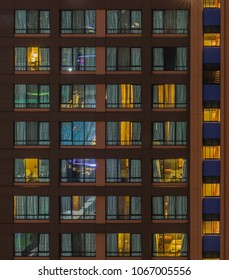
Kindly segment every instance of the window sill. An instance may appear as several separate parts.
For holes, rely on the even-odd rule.
[[[27,256],[29,257],[14,257],[14,260],[48,260],[51,258],[47,257],[31,257]]]
[[[108,182],[110,183],[106,183],[105,186],[108,187],[126,187],[124,186],[129,187],[141,187],[142,185],[142,183],[136,182],[113,182],[115,183]]]
[[[85,260],[96,260],[96,257],[86,257],[80,256],[82,257],[60,257],[60,260],[82,260],[80,261]]]
[[[142,145],[107,145],[106,144],[105,149],[142,149]]]
[[[136,70],[138,71],[132,70],[133,71],[129,70],[122,70],[124,71],[116,70],[118,71],[112,70],[106,70],[105,74],[107,75],[112,74],[110,75],[119,74],[126,74],[137,75],[142,74],[142,71]]]
[[[14,37],[50,37],[51,35],[51,33],[16,33],[15,32]]]
[[[106,33],[106,37],[143,37],[143,34],[141,33]]]
[[[151,186],[154,187],[167,187],[169,188],[174,187],[178,188],[183,187],[188,187],[189,183],[187,182],[171,182],[167,181],[169,182],[152,182]]]
[[[80,74],[84,75],[85,74],[91,74],[95,75],[96,71],[96,70],[87,71],[89,70],[76,71],[73,71],[61,70],[60,72],[61,76],[62,74],[65,75],[73,75],[71,74],[75,75],[78,74],[76,75]]]
[[[24,107],[26,108],[14,108],[14,112],[26,112],[24,111],[29,112],[48,112],[51,110],[48,108],[28,108]]]
[[[69,38],[76,37],[97,37],[96,34],[97,33],[60,33],[60,34],[59,36],[64,38],[68,38],[71,37]]]
[[[14,185],[15,186],[31,187],[35,186],[34,187],[46,186],[50,186],[50,183],[48,182],[32,182],[34,183],[30,182],[32,183],[24,182],[15,182]]]
[[[182,75],[186,75],[188,74],[188,70],[180,70],[182,71],[177,70],[173,70],[169,71],[165,70],[152,70],[152,74],[160,74],[173,75],[171,74],[175,75],[179,75],[178,74]]]
[[[173,37],[184,38],[188,38],[189,36],[189,34],[187,33],[152,33],[152,37]]]
[[[187,108],[177,108],[173,107],[175,108],[152,108],[152,111],[157,112],[165,111],[168,112],[186,112],[187,110]]]
[[[142,223],[142,220],[137,220],[127,219],[125,220],[106,220],[106,222],[104,223],[109,224],[138,224]]]
[[[155,149],[173,149],[171,150],[178,149],[187,149],[187,145],[152,145],[152,148]]]
[[[106,108],[106,110],[105,108],[106,112],[115,112],[113,111],[118,112],[124,112],[122,111],[129,112],[140,112],[143,110],[140,108]]]
[[[62,219],[58,221],[61,223],[59,224],[71,224],[73,223],[82,224],[86,223],[84,224],[95,224],[96,222],[95,218],[94,220],[90,219],[83,219],[85,220],[81,219],[68,219],[64,220],[66,219]]]
[[[26,70],[24,71],[14,71],[14,74],[22,74],[26,75],[37,74],[41,75],[42,74],[50,74],[50,73],[49,69],[48,71],[32,71]]]
[[[96,182],[61,182],[60,185],[60,187],[66,187],[64,186],[69,187],[78,187],[76,186],[81,187],[87,187],[87,186],[89,187],[94,186],[92,187],[96,186]]]
[[[95,149],[98,147],[95,145],[60,145],[60,149],[83,149],[81,148],[86,149]]]
[[[14,149],[48,149],[51,147],[46,145],[41,146],[43,145],[14,145]]]
[[[29,224],[33,223],[38,224],[43,223],[41,224],[45,223],[48,224],[46,223],[50,223],[49,219],[14,219],[14,223],[17,224],[17,223],[20,224],[22,223]]]
[[[167,219],[161,220],[157,219],[159,220],[152,220],[151,223],[154,224],[185,224],[189,223],[189,220],[181,220],[177,219],[173,220]]]

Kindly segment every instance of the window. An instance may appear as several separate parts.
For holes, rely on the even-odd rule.
[[[106,108],[115,108],[130,109],[141,108],[141,93],[142,89],[141,85],[123,84],[110,84],[106,85]]]
[[[153,162],[153,182],[187,182],[187,159],[178,158],[176,159],[154,159]]]
[[[18,34],[49,34],[50,32],[50,16],[49,11],[29,10],[16,10],[15,13],[15,33]]]
[[[220,2],[222,1],[218,0],[204,0],[204,4],[203,2],[204,6],[204,8],[220,8]]]
[[[169,219],[174,220],[187,219],[187,196],[163,196],[159,197],[152,197],[152,219],[159,220]]]
[[[14,144],[17,145],[50,145],[49,128],[49,122],[26,122],[22,121],[24,122],[15,122],[14,125],[15,130],[14,133]]]
[[[85,84],[86,85],[82,84],[83,85],[77,84],[73,84],[75,85],[61,85],[61,108],[64,109],[81,109],[96,108],[96,85],[92,84],[93,85]]]
[[[186,108],[187,104],[187,92],[186,85],[184,84],[162,84],[160,85],[153,85],[153,108],[158,108],[162,109],[169,108]]]
[[[157,234],[153,234],[153,256],[160,257],[172,257],[183,256],[187,256],[187,250],[188,246],[187,241],[187,234],[183,233],[166,233],[162,234],[156,233]]]
[[[203,83],[206,84],[220,84],[220,64],[216,63],[204,63],[203,66]]]
[[[106,159],[106,182],[119,183],[124,182],[141,182],[141,160],[137,159]]]
[[[62,122],[61,121],[60,126],[61,134],[60,132],[61,138],[60,145],[67,146],[72,146],[77,145],[75,146],[83,145],[87,146],[96,145],[96,122]]]
[[[166,47],[164,48],[153,48],[153,69],[151,70],[164,71],[187,71],[188,69],[188,48],[186,47]]]
[[[96,178],[96,163],[95,159],[78,159],[74,158],[72,159],[62,159],[61,162],[61,182],[95,182]]]
[[[49,48],[33,47],[16,47],[15,50],[15,71],[49,71],[50,69],[50,59]]]
[[[60,218],[61,219],[66,220],[66,219],[70,220],[75,219],[73,220],[84,219],[95,219],[96,215],[96,197],[94,196],[64,196],[60,198],[61,209]]]
[[[153,134],[152,145],[186,145],[187,143],[187,122],[179,122],[168,121],[164,122],[153,122],[152,125],[152,130]]]
[[[220,146],[203,146],[203,159],[220,159]]]
[[[203,221],[203,234],[220,234],[220,221]]]
[[[204,116],[203,114],[204,120],[202,121],[207,122],[220,122],[220,108],[204,108]]]
[[[169,34],[167,33],[176,34],[182,34],[188,33],[189,16],[187,10],[166,10],[162,11],[153,11],[153,33],[157,34],[157,33],[161,34],[162,33]]]
[[[70,11],[61,11],[61,33],[64,34],[95,34],[96,30],[96,11],[94,10],[74,10]]]
[[[49,219],[49,197],[45,196],[14,196],[14,219],[28,220],[33,219],[31,220],[44,219]]]
[[[49,234],[39,233],[15,233],[14,236],[14,256],[17,257],[45,257],[49,256]]]
[[[119,257],[128,257],[141,256],[141,234],[125,233],[109,233],[107,234],[106,235],[106,256],[109,257],[114,257],[112,256]]]
[[[16,84],[14,88],[14,108],[49,108],[50,106],[50,90],[49,85],[28,84]]]
[[[71,233],[64,233],[66,234],[61,234],[61,256],[66,257],[95,257],[96,255],[96,234],[94,233],[75,233],[69,234]]]
[[[202,193],[203,197],[214,196],[220,196],[220,184],[218,183],[204,183],[202,187]]]
[[[47,159],[27,158],[25,159],[15,159],[14,166],[14,182],[23,182],[27,183],[34,182],[49,182],[49,160]]]
[[[137,48],[119,47],[107,47],[106,52],[106,70],[111,71],[140,71],[142,70],[141,63],[141,48]]]
[[[142,218],[141,211],[141,197],[125,196],[107,196],[106,199],[106,219],[111,220],[138,220]]]
[[[141,24],[141,11],[127,10],[108,10],[107,13],[107,33],[120,34],[141,33],[142,33]]]
[[[132,146],[141,145],[141,124],[142,123],[138,122],[120,121],[122,122],[106,122],[106,145],[112,145],[110,146],[117,145],[125,145],[129,146],[130,145]]]
[[[204,46],[207,47],[213,47],[220,46],[220,33],[204,33]]]
[[[61,70],[64,71],[70,71],[68,72],[75,71],[95,71],[96,69],[96,48],[94,47],[74,47],[70,48],[62,48],[61,51]]]

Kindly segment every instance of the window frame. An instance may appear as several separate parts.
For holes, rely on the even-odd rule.
[[[14,34],[16,35],[21,34],[19,35],[29,34],[31,35],[36,34],[49,35],[51,31],[50,26],[50,10],[31,9],[19,10],[21,9],[18,9],[14,10]],[[25,19],[22,20],[24,20],[26,25],[25,29],[17,29],[16,26],[16,13],[21,11],[25,12]],[[37,20],[38,25],[37,29],[33,30],[30,29],[28,25],[29,25],[29,13],[33,11],[35,11],[38,13]],[[43,12],[48,12],[48,27],[46,28],[41,28],[41,13]],[[26,31],[24,32],[16,32],[18,31]]]

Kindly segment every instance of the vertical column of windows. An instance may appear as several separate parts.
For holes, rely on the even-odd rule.
[[[202,200],[202,236],[202,255],[203,259],[215,259],[220,257],[220,69],[220,1],[208,1],[204,0],[203,3],[203,83],[203,151],[202,155],[203,159],[203,177]]]

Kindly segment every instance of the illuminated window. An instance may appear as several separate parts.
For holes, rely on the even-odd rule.
[[[14,90],[14,108],[49,108],[50,106],[50,90],[49,85],[28,84],[16,84]]]
[[[133,48],[125,47],[107,47],[106,50],[106,70],[111,71],[142,71],[141,52],[141,48],[137,48],[131,47]]]
[[[189,10],[166,10],[162,11],[153,11],[153,33],[156,34],[163,34],[161,33],[167,34],[171,33],[172,34],[182,34],[188,33],[189,18],[188,11]]]
[[[107,234],[106,235],[106,256],[125,257],[141,256],[141,234],[125,233],[109,233]]]
[[[203,4],[204,6],[204,8],[220,8],[220,0],[204,0]]]
[[[204,183],[203,185],[203,189],[202,194],[204,197],[211,196],[220,196],[220,184],[218,183]]]
[[[162,85],[153,85],[153,108],[186,108],[186,102],[187,96],[186,91],[186,85],[184,84],[164,84]]]
[[[15,130],[14,131],[14,144],[17,145],[27,145],[25,146],[32,145],[30,146],[36,145],[34,146],[41,145],[50,145],[49,126],[49,122],[15,122],[14,125]]]
[[[69,109],[85,109],[83,108],[89,109],[96,108],[96,85],[92,84],[76,84],[72,85],[61,85],[61,108],[64,109],[64,108]]]
[[[160,257],[174,257],[187,256],[188,254],[187,249],[188,247],[187,234],[183,233],[165,233],[163,234],[153,234],[153,256]]]
[[[136,145],[141,145],[141,124],[142,123],[138,122],[120,121],[122,122],[106,122],[106,145],[127,145],[127,146],[131,145],[135,146]]]
[[[203,234],[219,234],[220,232],[220,221],[203,221]]]
[[[68,11],[61,11],[61,33],[64,34],[93,34],[95,33],[96,21],[96,11],[94,10],[70,10]]]
[[[119,196],[107,196],[106,199],[106,218],[110,220],[125,220],[123,219],[129,220],[140,219],[142,218],[141,211],[141,197]]]
[[[220,159],[220,146],[203,146],[203,159]]]
[[[204,33],[204,46],[211,47],[220,46],[220,33]]]
[[[113,182],[111,183],[120,182],[118,183],[125,182],[141,182],[142,178],[141,177],[141,160],[137,159],[106,159],[106,182]]]
[[[95,182],[96,178],[96,160],[94,159],[79,159],[74,158],[72,159],[62,159],[61,162],[61,182]]]
[[[14,256],[17,257],[45,257],[49,256],[49,234],[39,233],[15,233],[14,236]]]
[[[14,219],[23,219],[21,220],[30,219],[35,219],[33,220],[42,219],[49,219],[49,197],[45,196],[14,196]]]
[[[96,48],[94,47],[71,47],[69,48],[62,48],[61,51],[61,71],[69,71],[67,72],[76,71],[95,71],[96,69]]]
[[[138,33],[142,33],[142,26],[141,28],[142,22],[142,16],[141,11],[127,10],[108,10],[107,13],[106,24],[107,28],[106,29],[108,34],[119,34]]]
[[[39,183],[45,182],[49,182],[49,161],[50,160],[46,159],[28,158],[26,159],[15,159],[14,170],[14,182],[24,182],[28,183],[35,182],[41,182]]]
[[[187,122],[178,122],[169,121],[165,122],[153,122],[152,127],[152,145],[186,145],[187,143]]]
[[[15,50],[15,71],[49,71],[50,69],[50,59],[49,48],[29,47],[16,47]]]
[[[72,219],[76,220],[81,219],[95,219],[96,215],[96,197],[94,196],[62,196],[60,199],[60,219],[64,219],[64,220],[68,219],[72,220]]]
[[[153,159],[152,163],[153,167],[152,174],[152,178],[153,182],[187,182],[187,160],[185,159],[180,158],[178,159]]]
[[[204,122],[219,122],[220,120],[220,109],[218,108],[204,108]]]
[[[61,122],[60,125],[60,136],[61,140],[60,141],[60,145],[67,146],[76,146],[83,145],[87,146],[96,145],[96,122],[80,122],[74,121],[76,122]]]
[[[163,196],[159,197],[152,197],[152,219],[173,219],[187,219],[187,196]]]
[[[65,234],[61,234],[61,256],[68,257],[95,257],[96,255],[96,234],[94,233],[63,233]]]
[[[141,92],[142,88],[141,85],[125,84],[119,84],[121,85],[115,84],[108,84],[106,87],[106,108],[121,108],[125,109],[137,108],[141,108]]]
[[[161,71],[187,71],[188,69],[188,48],[186,47],[166,47],[162,48],[152,48],[153,59],[152,62],[152,70]]]
[[[18,34],[46,34],[50,33],[50,15],[49,11],[29,10],[16,10],[15,13],[15,33]]]

